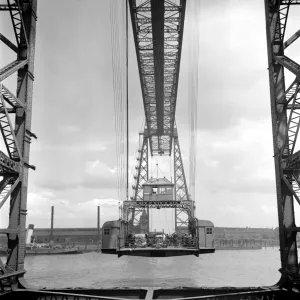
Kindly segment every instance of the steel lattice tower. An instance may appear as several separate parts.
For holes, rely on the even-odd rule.
[[[180,149],[178,136],[177,132],[177,128],[175,128],[174,133],[175,133],[174,138],[174,167],[175,189],[175,200],[185,201],[190,200],[189,197],[183,163]],[[179,231],[186,232],[188,231],[189,218],[194,218],[194,212],[195,208],[194,204],[195,202],[193,201],[189,211],[181,208],[175,208],[175,231]]]
[[[282,267],[280,270],[282,274],[281,283],[285,284],[289,281],[296,282],[299,278],[299,272],[297,246],[296,236],[300,229],[295,223],[294,200],[300,204],[299,170],[300,168],[300,151],[295,152],[295,147],[300,125],[299,103],[300,65],[285,55],[285,49],[291,46],[294,41],[300,36],[300,30],[286,40],[285,35],[289,11],[296,5],[300,4],[300,0],[283,0],[279,1],[271,0],[265,0],[266,24],[268,55],[268,64],[270,87],[274,156],[276,180],[279,228],[280,250],[281,263]],[[285,74],[285,70],[290,71],[295,77],[294,81],[290,84],[286,84]]]
[[[133,186],[134,196],[130,199],[134,201],[143,200],[143,185],[149,178],[149,170],[148,153],[148,149],[147,128],[141,135],[143,136],[141,144],[139,150],[138,148],[137,166],[135,167],[136,171],[136,175],[134,175],[135,185]],[[127,216],[125,217],[131,221],[129,225],[130,231],[135,232],[134,227],[135,228],[139,225],[139,221],[142,214],[144,211],[148,217],[148,224],[147,226],[149,230],[149,209],[147,209],[136,207],[127,213],[131,213],[131,217]]]
[[[139,150],[140,156],[138,157],[137,174],[135,178],[136,183],[133,187],[135,191],[132,201],[137,201],[142,199],[142,184],[148,180],[148,143],[151,156],[162,155],[174,155],[175,200],[185,201],[190,204],[182,159],[179,144],[177,129],[175,125],[175,115],[179,75],[185,12],[186,4],[185,0],[179,1],[179,5],[174,1],[145,0],[137,6],[136,0],[129,0],[130,11],[141,85],[145,113],[146,125],[143,135],[143,143]],[[184,208],[175,207],[175,229],[181,231],[187,231],[189,215]],[[138,217],[145,209],[135,207],[133,210],[131,218],[131,225],[138,225]],[[148,229],[149,227],[149,211],[147,211],[148,219]],[[194,211],[194,206],[193,204],[190,211]]]
[[[140,148],[139,147],[136,168],[136,175],[134,175],[135,183],[133,186],[134,196],[130,199],[133,201],[139,201],[143,200],[143,185],[149,178],[149,171],[148,152],[149,145],[148,147],[149,138],[147,138],[147,130],[145,129],[143,133],[139,134],[143,136]],[[175,200],[185,201],[187,206],[189,207],[191,203],[189,200],[187,186],[181,154],[177,132],[177,128],[174,128],[174,135],[172,138],[173,149],[171,150],[174,154],[174,168]],[[175,209],[175,231],[187,232],[188,229],[189,217],[194,217],[194,202],[189,211],[188,209],[177,207]],[[130,231],[134,232],[134,228],[138,227],[141,214],[146,213],[148,217],[148,230],[149,228],[149,209],[134,207],[131,211],[127,211],[126,219],[130,220]]]
[[[28,168],[36,169],[29,164],[29,154],[31,137],[36,137],[31,131],[32,101],[32,95],[34,75],[34,62],[35,46],[36,24],[36,1],[25,1],[27,0],[14,1],[8,0],[6,5],[0,5],[0,9],[1,13],[10,13],[12,24],[15,35],[15,42],[11,41],[1,33],[0,40],[14,52],[16,53],[16,60],[9,63],[0,70],[0,85],[1,93],[0,116],[0,127],[2,135],[6,148],[7,154],[0,152],[0,174],[3,178],[0,184],[0,195],[1,201],[0,208],[10,197],[9,224],[7,229],[1,230],[1,234],[6,234],[8,238],[8,252],[6,266],[1,262],[0,267],[4,273],[10,273],[10,276],[16,275],[21,276],[25,273],[24,268],[25,246],[25,229],[26,223],[27,201]],[[5,84],[5,79],[14,74],[17,73],[16,93],[9,91]],[[13,113],[15,117],[15,123],[13,124],[10,117]],[[17,277],[13,277],[12,285],[16,284]]]

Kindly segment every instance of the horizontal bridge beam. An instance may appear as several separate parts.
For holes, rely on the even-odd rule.
[[[163,208],[188,208],[193,207],[193,201],[189,200],[159,200],[155,201],[151,200],[147,201],[143,200],[138,200],[136,201],[133,200],[129,201],[124,201],[123,205],[125,209],[126,208],[133,208],[137,207],[148,208],[158,208],[156,207]]]
[[[6,273],[6,274],[0,276],[0,281],[2,281],[2,280],[17,276],[23,275],[27,272],[24,270],[20,271],[18,271],[10,273]]]
[[[296,40],[299,38],[300,34],[300,30],[298,30],[295,34],[288,39],[284,44],[284,48],[286,48],[290,45]]]
[[[274,56],[275,60],[290,71],[295,75],[298,77],[300,77],[300,66],[295,62],[291,59],[286,56]]]
[[[295,168],[300,162],[300,150],[298,151],[293,154],[289,156],[287,163],[286,168],[291,169]]]
[[[12,173],[19,173],[20,168],[20,164],[17,162],[11,159],[1,151],[0,152],[0,170],[5,172]]]
[[[300,232],[300,227],[292,227],[288,228],[285,228],[285,231],[290,232]]]
[[[186,0],[180,0],[179,3],[172,0],[145,0],[139,1],[138,7],[135,0],[129,0],[132,26],[142,91],[146,125],[149,135],[155,135],[159,137],[149,139],[151,155],[171,155],[172,143],[172,139],[164,136],[172,136],[174,127],[180,64],[184,24]]]
[[[14,11],[18,11],[18,7],[16,5],[12,5],[10,6],[6,4],[0,4],[0,11],[9,11],[10,9]]]
[[[6,228],[4,229],[0,229],[0,234],[17,234],[19,233],[19,229],[14,229]]]
[[[4,98],[9,104],[15,108],[20,107],[25,107],[25,103],[24,103],[19,99],[2,84],[2,86],[0,86],[1,90],[0,92]]]
[[[17,60],[13,62],[1,69],[0,70],[0,81],[4,80],[6,78],[21,68],[27,64],[27,60],[23,60],[21,61]]]

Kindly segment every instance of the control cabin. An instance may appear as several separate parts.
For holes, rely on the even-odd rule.
[[[102,227],[102,236],[101,251],[102,253],[111,254],[117,254],[117,250],[121,247],[125,247],[125,238],[127,235],[127,222],[123,220],[118,220],[114,221],[109,221],[104,223]]]
[[[199,248],[214,249],[214,224],[210,221],[204,220],[200,220],[196,219],[196,227],[198,240],[198,244]]]
[[[146,182],[143,185],[143,200],[146,201],[173,201],[175,200],[174,189],[174,184],[164,177],[165,178],[151,178]]]

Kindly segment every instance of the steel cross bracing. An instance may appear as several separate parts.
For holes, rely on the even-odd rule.
[[[149,177],[148,173],[149,168],[148,159],[148,145],[147,130],[145,127],[144,133],[140,134],[143,136],[140,146],[138,150],[137,164],[135,167],[136,172],[134,175],[135,184],[132,187],[134,192],[134,196],[130,198],[133,201],[139,201],[143,199],[143,184],[147,181]],[[145,209],[141,207],[134,207],[130,210],[126,210],[125,217],[129,222],[129,226],[131,231],[139,225],[139,221],[141,216]],[[148,229],[149,227],[149,209],[146,209],[148,217]],[[124,207],[125,209],[126,204],[125,202]],[[131,213],[131,216],[128,215]]]
[[[7,0],[7,4],[0,4],[0,14],[8,13],[10,15],[14,34],[14,41],[4,34],[0,32],[1,47],[9,47],[16,55],[16,60],[9,62],[0,69],[0,129],[6,149],[6,153],[0,151],[0,175],[2,179],[0,182],[0,210],[10,197],[9,221],[8,228],[0,231],[1,234],[6,234],[8,238],[8,252],[6,266],[0,260],[0,284],[12,285],[16,286],[17,282],[17,278],[24,275],[25,241],[25,232],[27,199],[28,167],[35,168],[29,165],[29,146],[31,141],[31,137],[36,137],[31,131],[31,109],[32,103],[33,73],[35,43],[36,13],[36,0],[29,1],[23,0],[15,1]],[[5,79],[17,72],[16,93],[11,92],[6,86]]]
[[[299,278],[299,272],[296,236],[300,229],[295,223],[294,204],[294,199],[300,204],[299,197],[300,151],[295,152],[295,147],[299,130],[300,121],[299,106],[299,97],[300,65],[290,58],[286,56],[284,52],[287,47],[292,47],[294,42],[299,38],[300,34],[299,30],[289,38],[285,39],[286,28],[289,12],[294,7],[290,5],[300,4],[300,1],[281,1],[265,0],[266,24],[270,88],[274,155],[276,179],[280,245],[282,272],[282,281],[289,276],[295,281]],[[295,76],[295,80],[286,89],[286,82],[284,74],[286,69]]]
[[[140,79],[150,146],[151,155],[171,155],[172,140],[174,124],[180,64],[186,0],[180,0],[179,6],[175,1],[169,0],[143,0],[140,5],[136,6],[136,0],[129,0],[130,9],[134,39],[138,64]]]
[[[175,231],[181,231],[186,232],[188,229],[189,219],[194,217],[194,209],[195,211],[194,201],[189,200],[188,190],[186,180],[182,158],[180,149],[178,136],[177,132],[177,128],[175,126],[174,131],[174,167],[175,189],[175,200],[183,202],[188,202],[191,209],[187,210],[177,206],[175,209]]]
[[[134,175],[135,184],[133,185],[134,195],[132,199],[133,200],[139,200],[143,199],[143,185],[148,179],[148,147],[147,128],[146,130],[145,128],[144,133],[139,134],[143,136],[141,144],[139,149],[138,150],[137,164],[135,167],[136,172]]]
[[[131,229],[136,227],[137,228],[139,224],[141,214],[145,209],[148,217],[148,229],[149,227],[149,208],[175,208],[175,230],[178,231],[187,232],[188,229],[189,219],[194,218],[194,209],[195,211],[194,201],[190,200],[188,196],[188,192],[183,163],[179,143],[177,129],[175,125],[173,132],[174,136],[172,137],[174,146],[170,150],[174,152],[174,159],[175,197],[174,201],[170,201],[164,202],[165,201],[145,202],[143,199],[143,185],[148,179],[148,142],[149,138],[147,135],[147,127],[142,134],[143,138],[138,153],[136,169],[136,174],[134,175],[135,183],[132,187],[134,191],[134,196],[131,197],[131,201],[125,201],[124,203],[123,210],[124,218],[129,221],[129,225]]]

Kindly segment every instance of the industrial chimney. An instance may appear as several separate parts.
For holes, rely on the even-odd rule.
[[[52,206],[51,209],[51,224],[50,239],[50,243],[52,244],[54,239],[53,235],[53,231],[54,215],[54,206]]]

